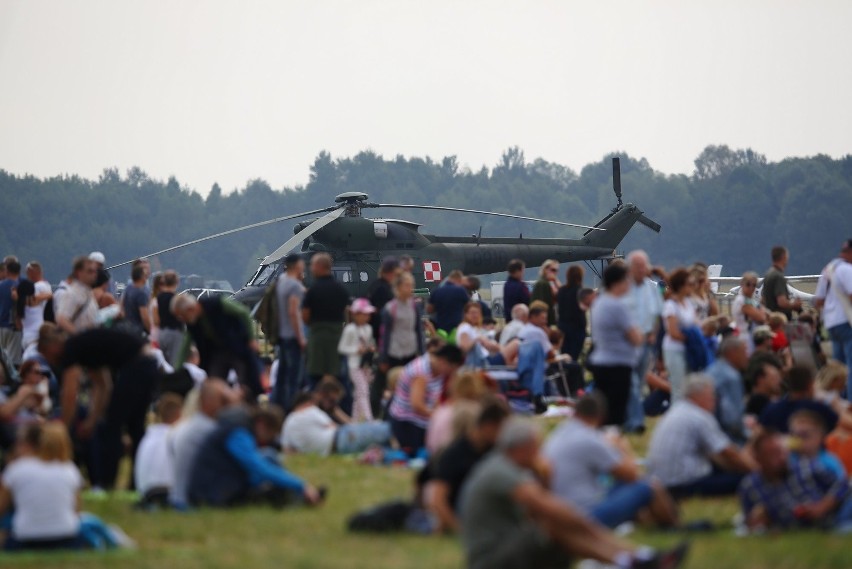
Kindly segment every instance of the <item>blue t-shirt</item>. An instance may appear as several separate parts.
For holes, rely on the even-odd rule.
[[[466,290],[462,287],[451,282],[447,282],[435,290],[430,297],[429,303],[434,307],[435,315],[435,323],[437,328],[449,332],[456,328],[461,322],[463,318],[463,310],[465,305],[470,302],[470,298]]]
[[[621,299],[608,294],[603,294],[594,303],[591,310],[591,331],[594,349],[590,357],[592,363],[601,366],[627,366],[632,367],[636,364],[637,351],[627,338],[627,333],[635,324],[625,302]]]
[[[14,304],[12,300],[12,290],[17,287],[18,279],[5,279],[0,284],[0,328],[12,328],[14,321]]]

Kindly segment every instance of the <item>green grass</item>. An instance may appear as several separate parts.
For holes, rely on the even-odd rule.
[[[293,509],[278,511],[259,507],[226,511],[201,511],[185,514],[170,512],[143,513],[133,511],[126,493],[103,499],[86,498],[84,508],[121,527],[138,542],[139,550],[108,553],[0,555],[0,567],[79,568],[117,567],[128,568],[239,568],[270,567],[294,569],[344,568],[348,569],[455,568],[464,567],[459,545],[455,538],[396,535],[374,536],[346,533],[344,524],[351,512],[397,497],[405,497],[411,494],[413,474],[408,469],[367,467],[341,456],[329,458],[295,457],[287,459],[289,468],[317,484],[330,486],[329,500],[321,509]],[[743,538],[734,537],[729,523],[736,510],[735,500],[693,501],[685,505],[685,519],[710,519],[726,527],[711,534],[692,535],[693,549],[686,567],[694,569],[747,569],[846,568],[852,566],[849,539],[819,533]],[[628,539],[661,547],[670,546],[684,536],[640,531]],[[645,446],[646,438],[636,440],[638,449]]]

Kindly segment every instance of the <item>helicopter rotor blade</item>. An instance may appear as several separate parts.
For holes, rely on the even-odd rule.
[[[344,214],[346,207],[342,205],[324,216],[319,218],[292,237],[273,252],[268,255],[262,260],[261,264],[266,265],[273,263],[279,260],[289,253],[292,248]]]
[[[144,255],[141,257],[152,257],[180,249],[189,246],[248,230],[289,220],[328,211],[335,208],[324,208],[281,217],[280,217],[236,228],[204,237],[174,246],[155,252]],[[109,270],[124,266],[132,263],[134,261],[130,260],[107,267],[108,271]]]
[[[566,226],[598,231],[607,231],[602,228],[552,220],[496,212],[441,206],[435,206],[408,204],[369,204],[365,203],[360,207],[370,207],[414,209],[445,211],[450,211],[488,215],[509,218],[561,225]]]

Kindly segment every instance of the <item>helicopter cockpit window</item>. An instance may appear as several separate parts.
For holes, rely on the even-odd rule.
[[[360,281],[363,282],[367,282],[367,281],[369,277],[367,272],[363,271],[361,271],[359,275]]]
[[[274,278],[277,277],[280,272],[281,264],[277,264],[275,265],[267,265],[261,267],[255,277],[251,280],[250,284],[256,286],[266,286],[271,283]]]
[[[346,284],[349,284],[353,282],[351,269],[347,267],[333,267],[332,270],[334,278],[339,282]]]

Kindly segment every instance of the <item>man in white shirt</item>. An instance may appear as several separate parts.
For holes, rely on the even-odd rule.
[[[529,307],[525,304],[517,304],[512,308],[511,315],[512,319],[503,329],[500,334],[499,342],[501,346],[506,346],[512,340],[518,338],[521,331],[528,321],[529,315]]]
[[[642,402],[642,395],[645,375],[654,357],[654,348],[663,307],[663,300],[658,285],[649,278],[650,272],[650,260],[644,250],[633,250],[627,257],[629,272],[630,290],[624,298],[633,320],[642,332],[645,340],[637,349],[637,363],[633,370],[631,384],[631,391],[627,409],[627,419],[624,427],[627,432],[644,432],[644,412]]]
[[[815,296],[815,303],[816,307],[823,310],[823,321],[832,341],[834,358],[850,367],[847,379],[847,400],[852,400],[852,239],[847,239],[842,245],[839,257],[830,262],[821,273],[818,283]]]
[[[740,449],[725,435],[713,414],[716,406],[714,381],[703,374],[692,374],[685,379],[684,398],[673,405],[658,424],[651,439],[647,459],[647,471],[650,476],[660,481],[675,498],[694,496],[718,496],[734,494],[744,474],[756,469],[757,466],[747,452]],[[715,470],[714,463],[725,465],[723,470]]]
[[[547,323],[548,309],[546,305],[536,305],[534,302],[529,309],[528,321],[521,330],[518,337],[522,343],[536,342],[540,344],[547,360],[552,355],[553,349],[548,336],[547,327]]]
[[[51,285],[43,277],[43,271],[41,265],[35,261],[31,261],[26,268],[27,279],[32,285],[32,294],[18,301],[25,303],[22,322],[22,346],[24,350],[37,342],[40,327],[44,320],[44,310],[48,300],[52,297]]]
[[[56,323],[64,330],[69,333],[74,334],[95,326],[97,322],[98,307],[92,289],[97,276],[96,263],[85,257],[79,257],[74,260],[72,270],[73,280],[62,297],[62,301],[56,310]]]
[[[148,426],[138,448],[134,463],[134,473],[136,488],[141,496],[141,505],[166,504],[169,492],[174,483],[174,462],[169,446],[169,437],[175,424],[180,419],[183,402],[181,397],[172,393],[164,393],[156,402],[156,411],[159,422]]]
[[[350,454],[362,452],[373,445],[388,446],[391,439],[391,429],[389,423],[377,421],[339,425],[333,421],[329,415],[317,406],[317,397],[322,395],[322,391],[333,391],[338,397],[343,395],[342,389],[336,391],[335,384],[328,382],[322,382],[315,393],[304,393],[297,397],[293,410],[288,416],[282,428],[281,440],[282,446],[286,452],[313,454],[324,456],[334,453],[339,454]]]

